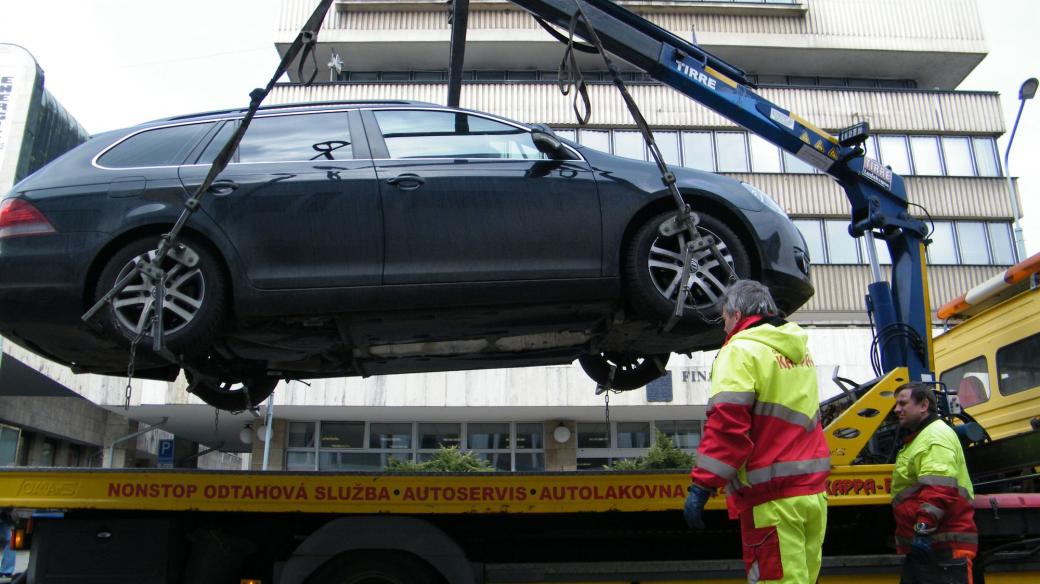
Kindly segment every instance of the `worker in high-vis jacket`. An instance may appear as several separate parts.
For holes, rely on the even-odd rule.
[[[743,280],[733,285],[722,298],[722,314],[727,337],[713,364],[706,425],[691,475],[692,481],[683,514],[691,528],[704,528],[703,509],[709,497],[725,485],[730,519],[740,519],[743,557],[749,583],[775,582],[804,584],[816,582],[821,565],[827,513],[826,480],[830,470],[829,449],[821,427],[816,369],[807,347],[807,333],[797,325],[783,320],[768,289],[758,282]]]
[[[897,551],[906,555],[901,580],[903,584],[971,583],[972,562],[977,550],[978,536],[974,521],[973,490],[961,445],[954,430],[936,415],[937,397],[931,387],[920,383],[907,383],[897,390],[894,411],[905,435],[895,463],[892,485]]]

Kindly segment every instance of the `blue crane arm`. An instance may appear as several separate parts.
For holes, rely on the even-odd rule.
[[[932,381],[931,320],[923,243],[927,235],[925,224],[909,215],[904,179],[873,159],[866,158],[856,142],[865,139],[866,125],[854,126],[837,138],[794,113],[756,94],[744,72],[697,46],[608,0],[510,0],[534,16],[567,30],[578,13],[582,16],[574,24],[575,35],[589,41],[591,25],[605,49],[663,83],[779,147],[834,178],[843,189],[851,207],[849,233],[854,237],[877,235],[886,242],[892,259],[891,283],[884,281],[878,269],[868,291],[868,309],[873,313],[879,341],[882,371],[888,372],[898,367],[907,367],[912,380]]]

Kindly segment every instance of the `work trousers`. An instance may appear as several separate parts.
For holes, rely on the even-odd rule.
[[[822,545],[826,529],[827,513],[827,499],[824,493],[778,499],[758,505],[740,515],[744,562],[749,584],[770,583],[793,584],[810,584],[816,582],[820,571],[822,559]]]
[[[972,561],[974,554],[970,552],[943,550],[938,550],[930,558],[914,553],[908,554],[905,558],[901,575],[900,584],[972,584]]]

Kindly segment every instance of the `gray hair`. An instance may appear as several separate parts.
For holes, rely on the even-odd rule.
[[[730,287],[724,294],[722,298],[722,310],[731,315],[738,312],[744,316],[777,316],[780,312],[768,288],[759,282],[752,280],[739,280]]]

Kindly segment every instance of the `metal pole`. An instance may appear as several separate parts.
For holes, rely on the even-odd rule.
[[[865,241],[865,248],[868,260],[872,273],[874,282],[879,282],[883,281],[883,278],[878,259],[874,236],[871,231],[867,231],[864,233]]]
[[[112,468],[114,461],[114,452],[116,444],[129,440],[148,433],[160,427],[168,421],[168,417],[163,417],[159,422],[152,424],[141,430],[115,439],[109,446],[107,455],[103,464],[103,468]]]
[[[274,395],[272,392],[267,401],[267,407],[265,421],[265,431],[264,448],[262,464],[262,470],[267,472],[269,465],[269,459],[273,428]]]
[[[447,106],[452,107],[459,107],[460,103],[462,80],[467,33],[469,0],[453,0],[452,4],[451,29],[451,37],[449,61]]]
[[[1009,155],[1024,107],[1025,103],[1025,99],[1021,99],[1020,105],[1005,153],[1005,164],[1004,169],[1006,176],[1014,224],[1013,230],[1014,234],[1015,250],[1015,263],[1022,261],[1026,256],[1023,233],[1021,225],[1021,215],[1017,197],[1009,167]]]

